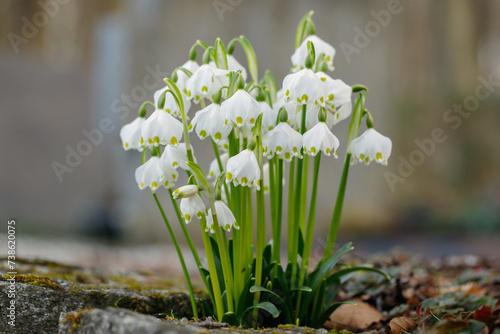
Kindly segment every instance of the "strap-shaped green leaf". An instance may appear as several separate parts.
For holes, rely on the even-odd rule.
[[[310,11],[302,18],[297,27],[295,39],[295,49],[299,47],[307,35],[307,27],[309,23],[310,21],[311,23],[311,18],[314,13],[314,11]]]
[[[279,316],[280,312],[276,307],[275,305],[269,302],[262,302],[258,304],[257,304],[246,309],[244,312],[245,313],[253,309],[261,309],[266,311],[271,314],[274,318],[277,318]]]
[[[258,82],[258,69],[256,56],[253,47],[245,36],[241,35],[239,39],[239,41],[247,57],[248,65],[250,74],[252,78],[255,82]]]
[[[215,60],[217,67],[223,69],[228,69],[227,56],[224,45],[219,37],[218,39],[217,37],[215,44],[215,56],[216,54]]]
[[[194,162],[190,161],[186,161],[188,166],[195,176],[197,180],[197,184],[203,188],[203,190],[207,190],[210,191],[210,188],[208,183],[203,172],[199,166]]]

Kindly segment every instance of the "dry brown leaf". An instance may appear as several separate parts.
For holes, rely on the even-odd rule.
[[[441,294],[449,292],[457,293],[460,292],[466,292],[466,295],[464,297],[472,294],[480,297],[484,296],[487,292],[486,288],[474,282],[468,282],[468,283],[458,286],[450,286],[441,288],[440,291]]]
[[[335,323],[352,327],[360,329],[367,329],[371,325],[380,321],[383,319],[383,315],[372,306],[369,304],[364,302],[359,299],[352,300],[358,304],[356,305],[350,305],[346,304],[342,305],[331,315],[330,320]]]
[[[389,324],[391,331],[392,334],[399,334],[413,331],[417,326],[416,322],[412,319],[408,317],[398,317],[393,319],[392,319]]]

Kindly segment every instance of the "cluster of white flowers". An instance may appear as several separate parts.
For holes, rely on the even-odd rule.
[[[142,115],[123,127],[119,133],[125,150],[151,151],[151,157],[136,169],[135,177],[140,190],[148,187],[154,191],[160,187],[173,188],[178,177],[177,168],[188,170],[188,157],[186,144],[183,140],[183,131],[195,132],[200,139],[209,138],[223,148],[219,161],[214,159],[206,176],[216,178],[221,172],[219,163],[223,169],[227,183],[260,189],[263,179],[269,179],[268,167],[263,170],[254,151],[240,146],[239,153],[230,157],[227,151],[229,136],[233,130],[241,139],[251,139],[258,119],[262,113],[261,134],[262,153],[270,159],[275,156],[288,162],[295,158],[303,158],[304,154],[315,156],[321,151],[327,156],[333,155],[336,159],[340,142],[332,132],[332,127],[352,115],[352,88],[341,80],[330,77],[324,70],[334,70],[333,61],[335,49],[315,35],[307,37],[291,56],[292,72],[284,78],[281,89],[271,99],[274,103],[260,99],[250,84],[235,90],[229,98],[225,98],[228,94],[231,75],[239,73],[241,81],[247,81],[246,69],[231,55],[227,55],[227,69],[217,68],[215,62],[211,61],[200,66],[196,61],[190,60],[181,66],[187,71],[176,70],[177,85],[182,101],[167,86],[154,93],[154,111],[147,119]],[[367,164],[372,161],[386,165],[391,151],[391,141],[371,128],[349,145],[354,162],[361,161]],[[180,207],[186,222],[203,215],[207,217],[207,230],[212,230],[212,212],[208,211],[197,188],[195,194],[183,195]],[[221,227],[227,230],[238,226],[229,208],[222,201],[216,201],[215,206]],[[183,128],[182,117],[185,121],[192,105],[200,106],[186,129]],[[314,70],[307,63],[311,61],[308,43],[313,45],[315,52],[314,62],[324,64]],[[286,112],[285,122],[279,119],[282,112]]]

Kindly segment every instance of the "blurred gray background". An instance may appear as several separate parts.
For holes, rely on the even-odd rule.
[[[355,165],[351,169],[341,228],[349,236],[365,235],[369,241],[375,235],[458,235],[498,236],[500,229],[500,57],[500,2],[495,0],[401,1],[386,0],[366,1],[261,1],[239,0],[175,1],[145,0],[2,0],[0,4],[0,148],[2,154],[0,193],[0,211],[4,218],[15,217],[18,221],[18,233],[61,237],[95,235],[138,242],[169,241],[149,191],[140,191],[135,183],[134,171],[140,162],[140,153],[122,150],[118,134],[120,127],[135,118],[139,104],[164,85],[158,80],[186,61],[190,47],[198,38],[211,45],[218,36],[226,43],[243,33],[253,45],[259,62],[259,75],[271,68],[279,84],[290,69],[296,25],[304,14],[313,9],[317,34],[336,48],[335,70],[331,75],[350,84],[361,83],[369,88],[367,107],[374,116],[376,129],[393,139],[393,153],[388,167]],[[340,159],[323,159],[317,217],[318,238],[326,234],[341,172],[348,122],[333,129],[341,141]],[[213,157],[205,143],[195,142],[195,152],[205,170]],[[242,64],[247,63],[239,47],[235,53]],[[85,152],[69,158],[72,165],[68,166],[68,151]],[[174,217],[163,189],[162,194],[173,221]],[[67,167],[58,177],[53,168]],[[198,236],[199,226],[188,226]],[[433,131],[439,134],[433,142]],[[416,142],[425,143],[423,150]]]

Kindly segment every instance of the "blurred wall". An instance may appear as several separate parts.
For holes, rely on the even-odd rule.
[[[91,231],[114,235],[118,226],[129,235],[149,240],[164,229],[148,192],[137,190],[133,173],[141,158],[137,153],[122,151],[118,135],[119,127],[134,118],[145,93],[149,100],[161,84],[158,80],[186,61],[190,46],[198,39],[211,43],[219,36],[225,42],[243,33],[251,41],[258,57],[260,75],[269,67],[279,82],[290,70],[296,24],[307,11],[313,10],[318,35],[337,49],[334,76],[349,84],[362,83],[369,88],[367,107],[374,115],[376,129],[392,138],[394,150],[388,167],[355,165],[351,170],[344,210],[343,228],[361,228],[367,232],[387,228],[438,228],[456,230],[469,227],[489,231],[498,231],[500,227],[500,118],[499,114],[500,48],[500,24],[495,15],[500,11],[500,2],[494,0],[402,1],[251,1],[69,0],[4,0],[0,5],[0,93],[0,147],[3,154],[0,194],[0,210],[6,216],[19,218],[25,231],[55,233]],[[318,210],[319,228],[327,229],[346,146],[341,146],[338,160],[323,159]],[[202,149],[206,143],[195,142],[197,156],[207,167],[212,157]],[[347,124],[341,123],[335,132],[344,144]],[[78,150],[87,154],[79,159],[69,152]],[[236,55],[244,62],[243,53],[238,49]]]

